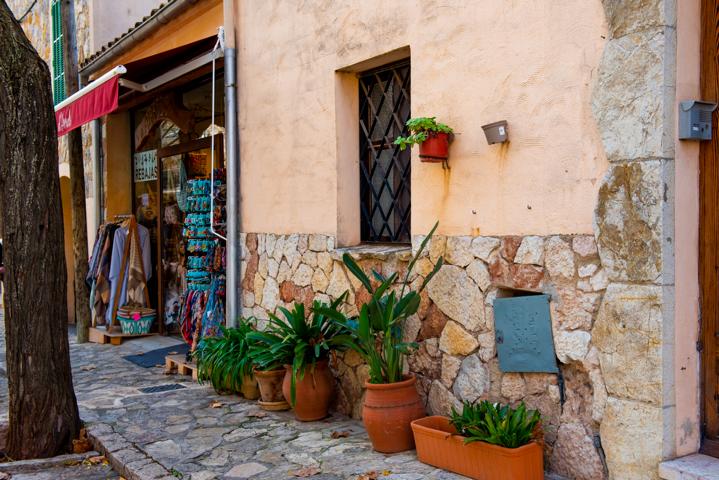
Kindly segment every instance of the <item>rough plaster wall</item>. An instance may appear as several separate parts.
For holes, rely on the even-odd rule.
[[[240,101],[241,150],[243,162],[243,230],[282,233],[304,232],[336,234],[338,182],[359,181],[348,177],[337,178],[338,149],[335,95],[335,71],[402,47],[410,47],[412,66],[412,115],[434,115],[454,127],[458,135],[451,148],[450,171],[443,171],[440,165],[421,164],[415,154],[412,167],[412,231],[426,232],[439,219],[441,233],[452,235],[477,235],[591,233],[593,209],[601,176],[608,166],[589,106],[591,91],[607,33],[600,0],[538,2],[531,0],[442,1],[416,0],[403,2],[367,1],[306,2],[274,0],[254,3],[238,2]],[[480,125],[502,119],[509,120],[511,142],[506,145],[488,146]]]
[[[675,5],[673,0],[604,0],[610,35],[599,68],[592,105],[610,166],[600,186],[595,215],[595,230],[600,258],[609,282],[592,333],[593,340],[599,351],[599,360],[609,396],[600,430],[611,479],[656,479],[658,462],[674,455],[674,382],[673,377],[674,303],[674,165]]]

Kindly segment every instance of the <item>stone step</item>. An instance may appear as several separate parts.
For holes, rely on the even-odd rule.
[[[700,454],[694,454],[661,463],[659,467],[659,476],[664,480],[719,480],[719,458],[716,458]]]

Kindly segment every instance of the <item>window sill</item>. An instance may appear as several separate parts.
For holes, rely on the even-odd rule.
[[[412,253],[412,247],[408,244],[397,245],[379,244],[361,244],[356,246],[335,248],[332,252],[333,257],[340,260],[345,253],[349,254],[354,260],[365,260],[369,259],[382,260],[388,260],[396,257],[400,260],[408,261],[411,257]]]

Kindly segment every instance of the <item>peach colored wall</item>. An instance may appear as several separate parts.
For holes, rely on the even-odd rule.
[[[412,233],[425,233],[438,218],[442,233],[486,235],[517,234],[591,233],[598,186],[607,164],[590,110],[590,91],[605,42],[606,28],[601,0],[537,2],[533,0],[487,0],[480,2],[414,0],[401,2],[369,1],[302,2],[273,0],[264,2],[236,2],[238,35],[242,182],[242,230],[250,232],[311,232],[337,234],[343,223],[338,198],[349,197],[338,184],[337,171],[356,170],[355,164],[337,166],[343,159],[341,138],[353,136],[336,128],[347,123],[336,104],[337,71],[404,46],[412,51],[412,115],[433,116],[454,127],[458,137],[452,146],[449,173],[436,164],[420,164],[414,151],[412,178]],[[488,146],[480,125],[507,118],[511,142],[507,145]],[[357,182],[357,175],[340,181]]]
[[[675,173],[675,211],[682,213],[675,216],[675,284],[676,294],[675,317],[675,374],[676,424],[676,455],[681,456],[698,451],[700,438],[699,423],[700,408],[699,393],[699,356],[696,349],[699,327],[698,242],[699,200],[698,194],[699,174],[699,142],[676,140]],[[677,70],[676,101],[699,98],[700,50],[700,0],[683,0],[677,3]]]

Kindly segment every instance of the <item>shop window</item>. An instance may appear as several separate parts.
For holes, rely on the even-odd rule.
[[[410,182],[411,174],[411,155],[409,149],[402,151],[393,143],[396,136],[407,134],[405,123],[410,117],[410,61],[406,60],[362,73],[359,78],[359,103],[360,205],[361,241],[369,242],[410,243],[411,195]]]
[[[63,37],[61,11],[61,0],[52,0],[51,7],[52,41],[52,77],[53,99],[56,105],[65,99],[65,79]]]

